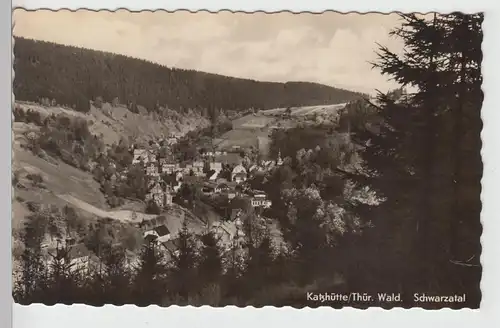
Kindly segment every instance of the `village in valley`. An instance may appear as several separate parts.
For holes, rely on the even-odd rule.
[[[326,12],[319,15],[280,13],[273,15],[196,12],[29,11],[17,8],[14,38],[12,129],[12,296],[17,303],[114,305],[277,306],[315,307],[327,305],[307,298],[308,293],[401,293],[401,307],[425,306],[412,299],[413,292],[431,292],[438,295],[467,294],[467,303],[450,306],[477,308],[481,300],[481,195],[482,14],[367,14]],[[353,300],[327,306],[388,307],[387,301],[373,299],[370,303]],[[428,308],[451,307],[430,302]]]
[[[251,181],[267,178],[285,163],[279,148],[273,156],[269,148],[270,138],[273,132],[303,124],[317,124],[318,118],[337,124],[346,104],[295,108],[285,108],[254,112],[233,120],[227,132],[215,137],[195,139],[189,134],[174,133],[140,142],[131,142],[123,151],[130,162],[120,163],[113,160],[103,152],[90,165],[90,171],[94,172],[94,179],[99,180],[104,191],[108,190],[107,202],[121,185],[129,185],[132,170],[146,187],[143,200],[145,207],[127,211],[114,211],[120,215],[116,219],[98,209],[94,209],[99,217],[132,225],[142,236],[137,240],[145,245],[153,244],[168,258],[177,252],[179,234],[184,227],[198,237],[211,231],[216,236],[220,247],[226,251],[237,248],[240,252],[245,250],[245,224],[257,226],[264,231],[268,231],[276,247],[285,247],[279,222],[271,213],[272,201],[266,192],[252,187]],[[42,246],[48,260],[60,247],[67,247],[73,270],[80,270],[99,265],[99,257],[82,242],[76,242],[82,235],[63,228],[56,235],[46,232]],[[199,219],[198,207],[203,207],[213,214],[195,225],[186,225],[187,217]],[[128,265],[137,265],[138,252],[130,249],[127,253]],[[188,145],[193,151],[188,160],[183,152],[181,144]],[[41,106],[32,103],[28,108],[28,114]],[[345,133],[339,133],[337,139],[350,141],[344,137]],[[104,167],[98,166],[101,158],[106,158]],[[124,247],[120,242],[114,242],[112,247]],[[73,205],[82,206],[80,200]],[[19,112],[25,106],[20,103]],[[96,170],[104,173],[96,175]],[[98,177],[104,174],[106,178]]]
[[[241,155],[245,150],[238,146],[234,146],[227,150],[204,150],[196,160],[180,163],[176,159],[170,148],[179,140],[176,136],[172,136],[166,140],[161,138],[158,142],[151,142],[147,148],[133,148],[134,157],[132,164],[143,167],[148,178],[148,192],[146,196],[146,201],[161,212],[173,204],[174,197],[178,195],[184,183],[188,182],[196,187],[202,195],[210,199],[218,198],[226,201],[228,210],[221,221],[212,222],[210,229],[225,243],[224,247],[230,247],[233,242],[237,242],[244,234],[241,228],[245,202],[258,211],[257,219],[267,220],[260,215],[263,210],[271,207],[272,203],[264,191],[251,189],[247,182],[248,177],[258,174],[265,174],[266,171],[284,163],[279,153],[277,160],[264,160],[254,163],[246,161],[247,165],[243,165],[244,159]],[[172,251],[176,234],[169,231],[164,223],[144,232],[145,239],[149,242],[155,240],[160,244]],[[240,206],[230,206],[233,199],[238,199]],[[166,148],[166,157],[160,157],[160,150]],[[170,179],[165,179],[161,177],[170,177]]]
[[[108,189],[115,190],[119,184],[128,184],[130,169],[142,173],[141,178],[147,188],[144,197],[145,209],[143,214],[140,210],[128,211],[120,217],[121,221],[131,224],[140,231],[143,245],[154,244],[168,258],[177,252],[179,234],[183,227],[179,213],[184,217],[193,215],[197,203],[217,211],[218,215],[201,223],[203,227],[197,226],[191,233],[201,235],[211,232],[215,235],[221,248],[227,251],[236,248],[243,252],[245,245],[245,235],[243,226],[245,223],[256,225],[270,232],[275,244],[279,247],[283,246],[282,234],[277,220],[266,215],[272,204],[268,194],[264,191],[252,188],[248,181],[257,177],[265,177],[284,164],[280,149],[276,156],[269,155],[268,135],[278,128],[274,123],[278,120],[286,121],[291,119],[291,110],[282,109],[277,112],[269,111],[265,114],[251,114],[233,122],[230,131],[234,135],[248,135],[242,138],[231,140],[231,135],[225,137],[208,139],[196,146],[197,140],[188,140],[186,135],[175,133],[145,142],[131,143],[126,150],[130,155],[130,163],[121,165],[109,159],[108,167],[99,168],[99,159],[90,164],[90,170],[106,171]],[[67,248],[71,263],[73,270],[85,270],[99,266],[99,257],[82,242],[76,241],[83,236],[62,228],[57,234],[46,232],[42,246],[48,260],[58,249]],[[182,160],[184,154],[178,152],[177,146],[181,143],[195,143],[196,154],[190,160]],[[127,251],[128,265],[137,265],[137,251]],[[28,115],[40,106],[32,103],[28,108]],[[335,110],[332,115],[325,115],[335,117],[339,114]],[[118,243],[114,243],[112,247],[123,247]],[[25,104],[17,109],[22,112]],[[103,151],[98,159],[106,155]],[[43,108],[52,108],[48,104]],[[336,105],[335,109],[344,107]]]

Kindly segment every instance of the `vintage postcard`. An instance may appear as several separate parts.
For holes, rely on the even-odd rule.
[[[483,171],[481,134],[483,13],[435,13],[302,13],[164,12],[23,10],[13,11],[14,52],[12,174],[12,226],[13,298],[18,304],[157,305],[261,306],[385,308],[479,308],[481,300],[481,180]]]

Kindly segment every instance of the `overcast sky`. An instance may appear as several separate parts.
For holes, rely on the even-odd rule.
[[[14,35],[19,36],[117,53],[150,60],[171,67],[185,68],[238,77],[269,81],[305,81],[316,82],[362,92],[372,93],[376,88],[385,91],[397,86],[376,70],[372,70],[369,62],[375,59],[376,42],[382,44],[399,53],[403,50],[401,42],[387,34],[400,22],[396,15],[371,14],[362,15],[353,13],[345,15],[331,12],[320,14],[293,14],[289,13],[269,14],[260,13],[252,14],[223,12],[219,14],[179,12],[172,13],[160,12],[131,13],[123,10],[118,12],[64,11],[53,12],[47,10],[32,12],[17,9],[14,13]]]

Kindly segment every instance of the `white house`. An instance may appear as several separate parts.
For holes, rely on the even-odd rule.
[[[143,236],[146,241],[155,241],[159,243],[163,243],[169,241],[171,237],[171,235],[169,230],[164,224],[147,231],[145,231]]]
[[[270,208],[272,204],[272,202],[271,201],[267,199],[267,195],[264,192],[260,191],[255,191],[255,189],[252,193],[251,204],[253,207],[257,207]]]
[[[245,173],[241,172],[236,174],[233,177],[233,181],[239,184],[246,181],[247,177]]]
[[[162,167],[162,173],[171,174],[178,171],[179,169],[179,164],[177,163],[172,163],[164,162],[161,167]]]
[[[204,162],[202,161],[194,161],[193,164],[192,169],[194,173],[196,176],[200,176],[204,175]]]
[[[247,172],[243,165],[239,164],[240,165],[236,165],[232,171],[231,176],[231,181],[234,181],[239,183],[245,181],[246,181],[247,176]]]
[[[173,145],[177,143],[178,141],[178,139],[174,137],[170,137],[166,139],[167,144],[169,145]]]

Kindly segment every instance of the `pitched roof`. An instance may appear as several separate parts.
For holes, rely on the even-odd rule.
[[[247,171],[243,165],[239,164],[233,168],[232,173],[234,174],[242,172],[247,173]]]
[[[149,235],[146,235],[144,239],[145,239],[146,242],[151,242],[157,239],[157,236],[151,234],[147,234]]]
[[[176,250],[179,246],[179,240],[178,238],[176,239],[172,239],[162,243],[164,247],[168,249],[168,250],[172,252]]]
[[[169,229],[165,226],[167,225],[162,225],[155,227],[153,230],[160,236],[164,236],[171,233],[170,232]]]
[[[219,173],[216,171],[209,177],[209,181],[210,180],[212,181],[216,179]]]

